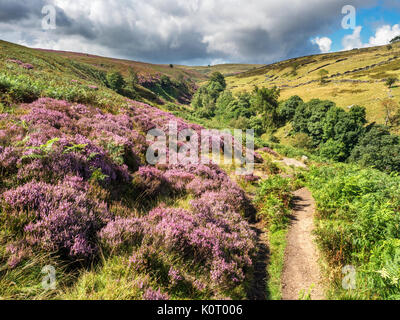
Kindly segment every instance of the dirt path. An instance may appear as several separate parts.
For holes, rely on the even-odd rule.
[[[313,241],[312,231],[314,227],[313,215],[315,210],[315,203],[310,191],[305,188],[295,192],[295,207],[293,211],[293,219],[287,237],[287,245],[285,253],[285,257],[284,266],[282,274],[282,300],[298,300],[302,289],[307,295],[312,286],[311,295],[311,300],[319,300],[324,299],[323,287],[320,280],[322,280],[318,263],[318,252]]]

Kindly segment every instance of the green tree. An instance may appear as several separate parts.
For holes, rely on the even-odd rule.
[[[207,118],[211,118],[215,115],[216,105],[217,100],[222,92],[225,90],[226,86],[225,78],[222,74],[218,72],[214,72],[211,76],[209,82],[198,90],[194,96],[192,100],[192,105],[195,109],[198,116]]]
[[[227,114],[229,112],[229,108],[230,104],[234,102],[235,100],[231,91],[227,90],[226,90],[220,94],[216,102],[216,114],[221,117],[227,117],[231,116]]]
[[[320,83],[322,84],[326,82],[327,76],[329,73],[330,72],[325,69],[321,69],[318,73],[320,76]]]
[[[340,141],[329,139],[327,142],[323,143],[320,147],[320,156],[326,159],[331,159],[335,161],[343,161],[347,159],[346,147],[344,143]]]
[[[138,75],[136,71],[132,68],[130,68],[129,71],[129,75],[128,79],[127,84],[130,88],[134,89],[136,85],[137,85],[139,81],[138,79]]]
[[[393,87],[392,86],[398,81],[398,78],[393,76],[392,76],[388,78],[387,78],[385,83],[386,85],[389,89]]]
[[[107,83],[109,87],[110,88],[115,91],[117,92],[121,92],[125,85],[126,84],[123,77],[120,72],[116,71],[109,71],[111,72],[107,73]]]
[[[325,101],[317,99],[313,99],[307,103],[301,104],[297,107],[295,114],[293,118],[292,125],[294,132],[302,132],[308,134],[313,140],[316,146],[323,142],[324,126],[323,120],[324,120],[328,112],[331,108],[335,107],[335,103],[327,100]]]
[[[279,109],[279,113],[281,117],[284,121],[291,121],[293,118],[299,105],[304,103],[302,99],[298,96],[293,96],[286,100],[285,102],[281,103]]]
[[[352,150],[358,142],[359,138],[364,134],[364,126],[366,122],[366,113],[365,108],[358,106],[353,106],[349,112],[347,112],[340,108],[336,107],[331,108],[327,113],[325,118],[323,121],[323,141],[325,142],[331,140],[335,141],[341,144],[341,150],[344,155],[340,157],[348,158]],[[338,157],[332,158],[337,160]]]
[[[225,77],[219,72],[213,72],[211,76],[210,75],[209,83],[218,83],[222,89],[222,91],[226,89],[226,84]]]
[[[367,132],[360,140],[357,146],[353,150],[349,159],[349,161],[358,163],[364,166],[372,166],[379,170],[389,172],[400,172],[400,141],[398,136],[391,135],[387,127],[380,125],[373,124],[368,127]]]
[[[252,94],[251,103],[252,108],[259,114],[261,115],[263,121],[263,125],[265,130],[272,130],[276,128],[279,124],[279,116],[278,109],[279,105],[278,100],[280,96],[280,90],[276,87],[269,89],[264,87],[262,88],[255,87]]]

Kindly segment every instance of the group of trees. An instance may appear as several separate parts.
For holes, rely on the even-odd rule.
[[[367,125],[366,112],[364,107],[354,106],[347,112],[343,109],[336,106],[334,102],[314,99],[305,104],[298,96],[294,96],[283,103],[281,109],[282,113],[286,115],[286,120],[291,122],[294,134],[299,135],[303,142],[303,146],[319,152],[321,157],[338,161],[358,162],[365,166],[373,166],[383,171],[400,171],[400,140],[398,136],[391,135],[388,127],[374,123]],[[309,141],[304,141],[306,136]]]
[[[267,132],[271,133],[280,127],[290,122],[292,127],[293,139],[299,147],[318,153],[321,157],[337,161],[358,162],[365,166],[373,166],[383,171],[400,171],[400,137],[391,134],[387,126],[374,123],[367,125],[365,108],[357,105],[353,106],[347,111],[336,106],[334,102],[325,100],[314,99],[306,103],[299,96],[294,96],[285,101],[279,103],[280,92],[278,88],[261,88],[255,87],[251,93],[245,92],[235,95],[227,89],[225,79],[221,73],[215,72],[211,77],[208,83],[199,89],[192,100],[192,104],[198,117],[211,119],[213,118],[234,128],[245,129],[249,128],[254,129],[257,136]],[[393,101],[388,107],[386,124],[393,125],[398,119],[400,122],[400,109],[398,104]],[[326,72],[321,72],[321,82],[326,75]]]
[[[176,79],[172,79],[166,75],[162,75],[158,81],[149,82],[148,84],[142,84],[159,96],[165,98],[168,102],[171,98],[178,99],[182,96],[190,96],[190,90],[182,74]],[[130,67],[126,80],[119,71],[113,70],[109,71],[106,76],[106,85],[111,89],[123,95],[134,99],[138,98],[137,89],[139,82],[138,74]]]
[[[111,89],[122,95],[126,96],[130,98],[137,98],[136,87],[138,83],[138,76],[136,72],[132,69],[130,69],[128,78],[125,80],[121,73],[117,71],[113,70],[107,73],[106,78],[106,85]]]
[[[227,90],[224,76],[220,72],[216,72],[211,75],[209,82],[198,90],[194,96],[192,103],[197,116],[204,118],[210,119],[214,117],[234,128],[243,129],[254,129],[256,135],[260,135],[279,126],[281,119],[279,112],[279,104],[278,100],[280,95],[279,89],[275,87],[271,89],[255,87],[252,93],[245,92],[233,95],[231,91]]]

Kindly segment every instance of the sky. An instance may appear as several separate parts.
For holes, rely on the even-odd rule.
[[[212,65],[224,63],[255,63],[266,64],[300,56],[385,44],[400,33],[400,0],[117,0],[0,0],[0,39],[31,47],[89,53],[99,55],[154,63],[196,65]]]

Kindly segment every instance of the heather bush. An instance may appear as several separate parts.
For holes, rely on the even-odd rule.
[[[158,289],[157,291],[151,288],[148,288],[143,295],[143,300],[169,300],[169,299],[168,295],[164,294]]]
[[[192,204],[196,209],[196,214],[182,209],[176,209],[161,207],[155,209],[149,213],[147,220],[151,227],[150,234],[158,240],[160,245],[173,252],[182,252],[187,259],[189,258],[198,263],[204,264],[208,267],[211,279],[216,286],[231,287],[244,280],[244,270],[252,265],[251,256],[254,249],[254,233],[242,219],[240,215],[231,211],[219,211],[226,209],[223,203],[219,203],[220,207],[211,208],[218,195],[214,194],[209,198],[204,198]]]
[[[0,156],[1,224],[14,237],[6,254],[10,267],[18,267],[22,260],[39,251],[55,253],[64,259],[94,261],[100,251],[107,257],[130,254],[130,270],[132,277],[149,275],[152,282],[142,286],[143,298],[168,297],[150,288],[161,288],[162,292],[184,297],[195,297],[199,294],[218,296],[222,290],[233,290],[242,285],[252,264],[252,257],[255,250],[255,235],[243,217],[251,206],[244,192],[221,168],[214,164],[201,165],[190,164],[143,166],[147,145],[143,133],[154,127],[166,129],[171,119],[178,122],[178,131],[190,128],[198,132],[203,129],[200,125],[189,124],[171,114],[139,102],[127,100],[127,108],[116,114],[105,113],[95,107],[49,98],[42,98],[31,103],[21,105],[19,113],[0,117],[6,124],[0,131]],[[143,211],[143,199],[159,201],[159,196],[170,195],[186,201],[186,210],[159,205],[148,213]],[[212,137],[223,147],[223,141],[218,137]],[[136,215],[137,209],[142,210],[140,217]]]
[[[42,149],[47,143],[39,146],[39,149],[31,149],[37,146],[28,146],[34,142],[29,142],[19,162],[21,164],[18,173],[18,178],[26,180],[38,177],[47,181],[54,181],[69,174],[77,175],[87,180],[91,178],[92,174],[97,170],[100,169],[107,182],[117,181],[126,182],[130,181],[130,175],[127,169],[126,165],[119,166],[112,162],[103,149],[97,146],[90,140],[80,135],[76,135],[72,137],[65,136],[54,143],[51,149]],[[36,155],[32,157],[32,152]]]
[[[41,182],[32,182],[12,190],[7,191],[3,194],[4,204],[4,211],[7,215],[9,220],[5,224],[15,224],[10,227],[23,227],[24,237],[28,244],[37,246],[47,250],[59,252],[67,256],[89,258],[97,252],[96,238],[96,232],[111,218],[105,203],[98,202],[89,198],[88,193],[89,186],[80,177],[68,177],[56,185],[52,185]]]
[[[136,218],[120,218],[118,217],[111,221],[100,231],[99,236],[100,240],[104,243],[105,247],[113,251],[117,251],[125,247],[140,244],[141,239],[143,236],[144,229],[141,220]]]
[[[170,190],[170,186],[167,179],[164,176],[163,172],[154,167],[146,166],[148,167],[140,167],[137,173],[135,173],[134,179],[134,183],[136,187],[140,189],[145,195],[149,197],[153,197],[162,194],[167,194]]]

